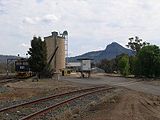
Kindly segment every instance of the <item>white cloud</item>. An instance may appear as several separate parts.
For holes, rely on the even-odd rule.
[[[58,20],[58,17],[54,16],[56,15],[50,14],[48,15],[47,15],[41,18],[41,21],[49,22],[53,22]]]
[[[52,14],[47,14],[49,15],[46,15],[42,17],[35,17],[31,18],[29,17],[25,17],[23,21],[24,23],[35,24],[40,24],[42,22],[49,23],[54,22],[58,20],[58,16],[57,18],[56,16]]]
[[[23,21],[24,23],[35,24],[37,22],[33,19],[28,17],[25,17]]]
[[[105,48],[105,46],[113,41],[116,41],[124,45],[128,42],[128,38],[137,35],[147,41],[158,45],[160,44],[159,38],[160,30],[160,13],[159,15],[160,1],[158,0],[99,0],[101,1],[93,0],[31,0],[0,0],[0,28],[1,44],[3,39],[5,39],[4,43],[9,46],[6,48],[12,53],[11,45],[15,45],[23,43],[29,43],[33,36],[34,35],[43,37],[48,35],[55,30],[63,32],[63,30],[67,30],[69,33],[69,50],[72,55],[77,55],[86,51],[95,50],[101,48]],[[0,51],[5,53],[3,46],[0,46]],[[19,48],[14,48],[15,53],[20,51]],[[26,49],[22,49],[22,52],[28,51],[26,46]]]
[[[29,44],[23,43],[19,46],[23,47],[28,48],[31,46]]]

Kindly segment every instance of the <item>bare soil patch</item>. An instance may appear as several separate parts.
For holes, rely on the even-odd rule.
[[[160,79],[155,79],[157,80],[153,79],[145,79],[143,82],[146,84],[157,86],[160,86]]]
[[[123,90],[111,93],[111,94],[104,96],[97,102],[98,101],[93,101],[87,105],[85,106],[87,107],[76,110],[78,112],[70,111],[71,110],[64,112],[64,116],[56,120],[160,120],[160,96],[156,96],[139,92],[132,91],[127,89],[123,89]]]
[[[158,96],[146,95],[142,93],[135,92],[133,91],[127,90],[121,94],[110,97],[108,96],[105,101],[101,101],[101,102],[94,105],[94,109],[90,110],[90,109],[86,111],[81,113],[81,120],[160,120],[160,97]],[[105,99],[104,97],[103,99]]]
[[[32,82],[32,79],[28,79],[26,80],[14,83],[9,83],[4,85],[8,91],[0,94],[0,100],[18,100],[30,98],[37,96],[44,96],[52,94],[56,94],[69,91],[76,89],[80,88],[79,87],[70,83],[62,81],[58,81],[50,79],[41,79],[37,82]]]

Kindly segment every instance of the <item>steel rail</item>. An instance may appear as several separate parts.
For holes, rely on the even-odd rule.
[[[58,94],[47,97],[42,98],[28,102],[23,103],[21,104],[15,105],[0,109],[0,112],[4,112],[8,110],[14,109],[15,108],[24,106],[29,105],[36,103],[45,101],[59,97],[66,95],[73,94],[74,93],[83,92],[96,89],[103,88],[106,86],[99,86],[97,87],[93,87],[84,89],[78,90],[73,91],[60,94]]]
[[[9,83],[7,82],[11,82],[15,79],[3,79],[5,80],[0,80],[0,84]]]
[[[78,96],[70,98],[70,99],[64,101],[51,106],[37,112],[31,114],[20,119],[21,120],[27,120],[31,119],[36,118],[36,117],[48,112],[52,109],[56,108],[67,103],[75,100],[88,95],[99,92],[109,90],[114,88],[115,87],[111,87],[109,88],[103,88],[99,90],[91,91],[93,92],[88,92]]]

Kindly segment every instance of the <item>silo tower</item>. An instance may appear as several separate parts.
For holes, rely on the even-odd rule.
[[[53,33],[52,31],[52,35],[47,37],[44,37],[45,43],[46,41],[47,53],[47,61],[49,61],[53,54],[57,46],[58,48],[58,49],[55,55],[55,56],[51,62],[50,67],[51,65],[51,69],[52,69],[56,72],[58,73],[65,68],[65,37],[62,35],[58,35],[58,32],[54,31]]]
[[[65,59],[65,63],[67,67],[68,61],[68,32],[66,31],[63,32],[63,36],[65,39],[65,56],[66,58]]]

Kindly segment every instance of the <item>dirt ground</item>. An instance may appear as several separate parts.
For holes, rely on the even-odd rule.
[[[119,88],[124,90],[118,93],[115,93],[109,96],[105,96],[98,102],[86,107],[86,109],[81,109],[79,115],[78,119],[74,118],[69,120],[160,120],[160,96],[158,96],[147,94],[140,92],[138,92],[121,87]],[[70,91],[81,88],[87,87],[87,86],[80,84],[76,83],[67,82],[59,80],[59,81],[48,79],[43,79],[37,82],[32,82],[32,79],[27,79],[29,80],[26,80],[14,83],[10,83],[3,85],[9,90],[6,92],[4,92],[0,94],[0,101],[10,100],[11,101],[18,100],[35,97],[36,96],[45,96],[51,94],[55,94]],[[157,81],[156,85],[160,83],[158,82]]]
[[[126,90],[121,93],[121,94],[113,96],[110,98],[103,98],[103,100],[99,103],[95,104],[94,108],[90,109],[87,109],[87,111],[82,111],[81,116],[81,120],[160,120],[160,97],[158,96],[147,95],[142,93],[137,92],[128,90]]]
[[[32,82],[32,79],[29,79],[25,80],[13,83],[8,83],[3,86],[7,91],[0,94],[0,101],[10,100],[12,101],[24,99],[31,98],[36,96],[39,97],[48,95],[52,94],[56,94],[69,91],[80,88],[74,84],[68,83],[69,82],[60,81],[49,79],[42,79],[37,82]]]

